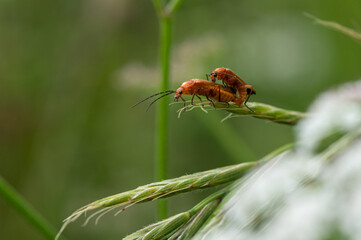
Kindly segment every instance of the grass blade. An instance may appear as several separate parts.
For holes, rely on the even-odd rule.
[[[312,19],[318,24],[322,25],[331,29],[338,31],[355,39],[359,41],[361,41],[361,33],[354,30],[350,28],[344,26],[336,22],[322,20],[318,18],[307,13],[305,13],[306,16]]]
[[[0,195],[19,213],[33,225],[46,239],[54,239],[56,235],[56,231],[26,200],[4,179],[0,175]]]

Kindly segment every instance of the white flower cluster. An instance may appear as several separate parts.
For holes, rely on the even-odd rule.
[[[361,130],[361,81],[328,92],[322,95],[310,109],[309,116],[298,125],[297,132],[297,139],[298,143],[295,151],[283,154],[256,171],[240,183],[212,221],[194,239],[214,239],[281,240],[297,239],[295,240],[348,239],[357,240],[361,239]],[[324,150],[317,152],[316,150],[322,141],[335,132],[340,133]],[[359,133],[352,140],[340,146],[336,152],[336,145],[349,134]],[[330,159],[325,160],[325,152],[332,152]]]

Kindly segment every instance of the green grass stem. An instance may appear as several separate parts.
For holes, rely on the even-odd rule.
[[[44,217],[31,206],[10,184],[4,179],[0,176],[0,195],[4,198],[6,202],[10,205],[21,215],[30,223],[35,227],[33,228],[37,230],[47,239],[54,239],[56,235],[55,228],[51,224],[46,221]]]
[[[171,47],[172,25],[171,14],[179,5],[181,1],[171,1],[167,3],[166,7],[169,6],[169,7],[166,13],[163,2],[160,0],[152,0],[158,16],[160,32],[160,62],[161,80],[160,91],[164,91],[169,89],[169,77],[170,55]],[[168,102],[167,98],[162,98],[158,106],[156,120],[156,154],[155,158],[156,160],[155,164],[156,168],[156,180],[159,181],[167,178],[167,156],[168,124]],[[158,201],[157,212],[158,219],[163,219],[167,217],[167,205],[165,201]]]
[[[167,165],[167,150],[168,146],[167,142],[168,136],[168,98],[162,98],[158,106],[156,126],[156,168],[156,180],[158,181],[166,179]],[[171,41],[171,28],[172,26],[170,18],[160,18],[161,40],[161,66],[162,78],[160,91],[164,91],[169,89],[169,60]],[[165,201],[158,201],[157,212],[158,219],[162,219],[166,218],[167,214],[167,206]]]
[[[306,13],[304,14],[308,17],[309,17],[315,21],[315,23],[316,23],[329,28],[335,30],[351,37],[359,41],[361,41],[361,33],[356,31],[355,30],[344,26],[336,22],[322,20],[310,14]]]
[[[154,6],[159,19],[163,17],[163,9],[161,0],[153,0],[153,4]]]
[[[170,16],[172,13],[178,9],[180,5],[183,1],[184,0],[170,0],[165,7],[165,10],[164,11],[166,15]]]

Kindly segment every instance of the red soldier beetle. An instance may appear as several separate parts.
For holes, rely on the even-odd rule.
[[[253,86],[249,85],[241,78],[228,68],[220,67],[211,72],[211,74],[206,74],[207,80],[209,76],[210,77],[212,82],[216,82],[217,79],[222,81],[222,82],[225,86],[225,83],[232,88],[236,89],[240,98],[244,98],[245,99],[244,104],[249,110],[253,111],[248,107],[246,103],[247,103],[250,97],[250,95],[256,94],[256,92]]]
[[[199,79],[193,79],[183,83],[176,91],[170,90],[165,91],[157,93],[148,97],[132,106],[132,108],[145,101],[155,96],[161,95],[161,96],[152,101],[146,110],[147,112],[151,106],[157,101],[162,98],[171,94],[175,93],[174,101],[178,101],[180,97],[184,103],[184,106],[186,106],[186,101],[183,97],[182,94],[188,95],[192,95],[191,101],[191,105],[193,105],[193,101],[195,96],[199,98],[202,103],[200,96],[205,96],[207,99],[215,107],[213,100],[226,103],[229,107],[229,102],[233,102],[241,106],[244,101],[244,97],[237,97],[232,88],[213,82],[208,81]]]

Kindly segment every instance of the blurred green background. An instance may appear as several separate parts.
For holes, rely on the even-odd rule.
[[[94,200],[139,186],[153,181],[155,107],[145,114],[146,103],[133,109],[128,108],[141,99],[158,91],[158,24],[152,1],[110,0],[62,1],[15,1],[0,1],[0,174],[9,182],[56,227],[74,210]],[[341,83],[355,80],[361,77],[361,51],[360,44],[344,35],[316,24],[303,13],[309,13],[322,19],[335,21],[357,30],[361,29],[361,1],[355,0],[340,1],[230,0],[223,1],[209,0],[184,1],[174,17],[172,64],[172,88],[176,89],[181,83],[192,78],[202,78],[216,67],[229,67],[256,88],[258,94],[250,100],[304,112],[315,97],[324,90]],[[170,120],[169,149],[169,178],[258,158],[276,148],[293,140],[293,131],[291,127],[249,118],[233,118],[221,123],[227,112],[213,111],[206,114],[199,110],[186,113],[178,120],[176,111],[182,106],[174,104],[169,107]],[[154,221],[154,202],[130,208],[116,218],[111,214],[105,215],[96,227],[92,222],[85,228],[80,227],[84,218],[68,227],[64,235],[71,239],[112,239],[122,237]],[[41,235],[0,198],[0,239],[42,239]],[[170,200],[170,215],[190,208],[208,192],[204,191],[175,197]],[[229,141],[240,148],[231,147],[237,158],[220,143]],[[229,129],[231,134],[221,135]]]

